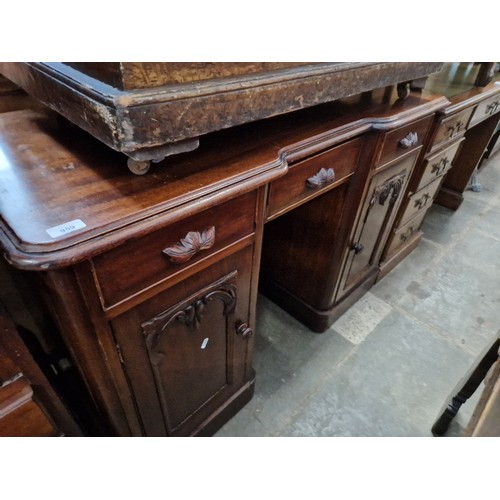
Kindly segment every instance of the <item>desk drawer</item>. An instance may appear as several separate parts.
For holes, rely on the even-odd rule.
[[[434,115],[430,116],[399,128],[387,133],[385,136],[383,145],[379,160],[376,164],[381,165],[401,156],[409,151],[421,146],[423,142],[434,117]]]
[[[426,211],[423,211],[394,232],[388,244],[386,255],[386,261],[397,251],[405,245],[411,241],[414,236],[419,230],[426,215]]]
[[[33,398],[33,389],[25,377],[21,377],[1,387],[0,388],[0,437],[48,437],[57,436],[58,433],[52,423],[38,404]]]
[[[473,114],[470,122],[470,126],[473,126],[482,121],[488,118],[499,111],[500,111],[500,94],[498,94],[485,100],[478,104]]]
[[[409,199],[400,222],[399,226],[405,225],[407,221],[416,216],[417,213],[426,211],[432,204],[435,195],[441,183],[442,178],[440,176],[430,184],[412,195]]]
[[[341,183],[354,172],[363,142],[363,138],[356,138],[322,153],[291,166],[286,175],[272,182],[269,189],[268,210],[268,219],[296,206]]]
[[[415,191],[417,191],[424,187],[435,179],[445,174],[451,168],[453,160],[463,139],[456,142],[448,148],[426,159],[424,163],[424,170],[419,183]]]
[[[474,109],[470,108],[444,119],[439,125],[432,143],[431,151],[435,151],[446,142],[459,137],[461,135],[467,130],[469,119]]]
[[[95,278],[100,289],[104,305],[108,306],[124,300],[150,286],[162,281],[247,236],[253,234],[257,192],[253,191],[235,199],[199,213],[179,222],[151,233],[139,239],[129,241],[120,246],[93,259]]]

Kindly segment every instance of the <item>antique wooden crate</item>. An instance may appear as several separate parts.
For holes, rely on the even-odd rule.
[[[128,164],[138,172],[147,170],[149,160],[160,161],[169,155],[195,149],[199,143],[199,137],[207,133],[293,111],[394,84],[401,84],[423,78],[441,68],[443,63],[346,63],[282,63],[278,62],[250,63],[146,63],[142,62],[84,63],[11,63],[0,63],[0,72],[35,97],[112,148],[125,154],[134,160]]]

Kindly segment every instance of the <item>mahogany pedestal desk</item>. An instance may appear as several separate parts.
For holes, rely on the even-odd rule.
[[[164,436],[211,435],[251,398],[254,388],[252,357],[259,270],[264,291],[315,331],[323,331],[374,283],[395,221],[406,204],[407,186],[420,181],[430,167],[420,161],[430,138],[436,112],[449,104],[445,98],[423,93],[399,99],[394,89],[389,88],[205,136],[198,150],[169,158],[145,176],[135,176],[121,167],[122,156],[76,127],[63,127],[50,111],[23,110],[0,114],[0,242],[16,281],[37,303],[36,307],[56,325],[57,334],[50,340],[64,343],[84,381],[105,435]],[[404,220],[414,220],[413,213],[402,216]]]

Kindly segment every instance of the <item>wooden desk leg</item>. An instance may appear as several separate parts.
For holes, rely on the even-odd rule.
[[[464,197],[463,195],[469,185],[471,177],[480,166],[482,158],[500,120],[500,114],[497,113],[469,129],[464,136],[466,138],[453,161],[453,165],[446,175],[440,189],[435,198],[435,203],[456,211],[463,201]]]
[[[434,436],[441,436],[446,432],[452,420],[456,415],[461,407],[473,394],[485,377],[488,371],[498,358],[498,351],[500,344],[500,336],[486,350],[485,354],[479,357],[469,371],[460,381],[456,387],[452,392],[447,402],[432,427],[432,432]]]

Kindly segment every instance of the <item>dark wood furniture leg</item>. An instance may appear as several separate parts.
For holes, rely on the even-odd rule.
[[[456,211],[464,200],[463,194],[469,185],[472,176],[480,164],[482,158],[500,120],[500,115],[496,114],[471,128],[465,134],[466,139],[454,160],[452,168],[447,173],[441,188],[435,199],[435,203]]]
[[[494,62],[481,62],[479,70],[476,79],[474,83],[475,86],[485,86],[492,81],[494,74],[496,63]]]
[[[485,380],[484,387],[475,409],[463,434],[464,437],[496,437],[500,436],[500,359],[498,359],[490,370],[489,370]]]
[[[19,437],[64,436],[79,437],[84,435],[73,415],[68,409],[58,393],[35,360],[20,336],[18,329],[1,302],[0,305],[0,436]]]
[[[441,436],[446,432],[451,422],[458,412],[461,406],[469,399],[479,386],[484,379],[488,371],[498,358],[498,350],[500,346],[500,337],[497,337],[491,345],[486,348],[469,371],[460,381],[451,394],[432,427],[432,432],[434,436]]]

